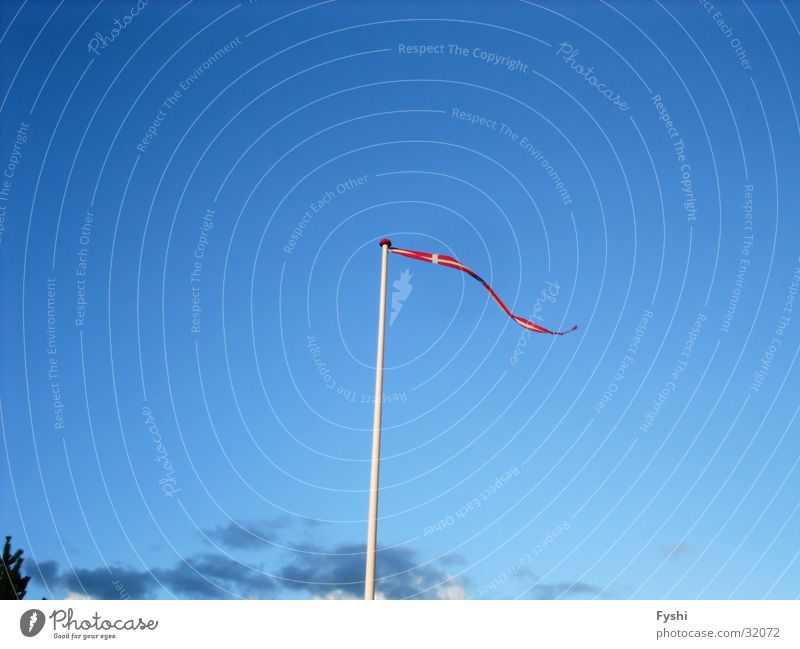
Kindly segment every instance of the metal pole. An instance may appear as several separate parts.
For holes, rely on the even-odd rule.
[[[375,596],[375,572],[376,562],[377,528],[380,451],[383,381],[383,368],[388,261],[389,248],[391,244],[390,240],[384,238],[380,243],[382,250],[382,260],[378,328],[374,413],[373,422],[373,431],[368,529],[368,535],[366,555],[365,600],[373,600]]]

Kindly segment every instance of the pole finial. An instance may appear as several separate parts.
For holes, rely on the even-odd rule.
[[[391,247],[391,241],[387,238],[385,238],[380,241],[380,245],[381,247],[386,246]]]

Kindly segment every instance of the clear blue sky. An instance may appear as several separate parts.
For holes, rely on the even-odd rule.
[[[796,598],[800,593],[798,368],[800,260],[798,7],[778,2],[442,2],[121,2],[3,2],[0,137],[0,350],[2,532],[26,551],[31,597],[340,597],[360,594],[365,540],[381,237],[401,247],[454,255],[487,279],[515,312],[556,330],[580,325],[570,336],[529,335],[504,315],[478,283],[457,272],[392,255],[389,268],[391,323],[387,330],[378,590],[388,597],[565,598]]]

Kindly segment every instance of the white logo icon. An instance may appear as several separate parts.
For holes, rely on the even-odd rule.
[[[408,268],[401,273],[400,278],[392,282],[395,289],[392,294],[392,309],[390,319],[390,326],[393,324],[403,306],[403,302],[407,299],[413,289],[410,280],[412,276]]]

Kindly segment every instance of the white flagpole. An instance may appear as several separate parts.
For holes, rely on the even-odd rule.
[[[374,411],[369,510],[368,523],[368,535],[366,555],[365,600],[373,600],[375,596],[375,572],[376,562],[377,528],[380,451],[382,404],[383,388],[383,369],[387,284],[388,256],[391,243],[389,239],[383,239],[380,243],[382,250],[381,282],[379,308]]]

